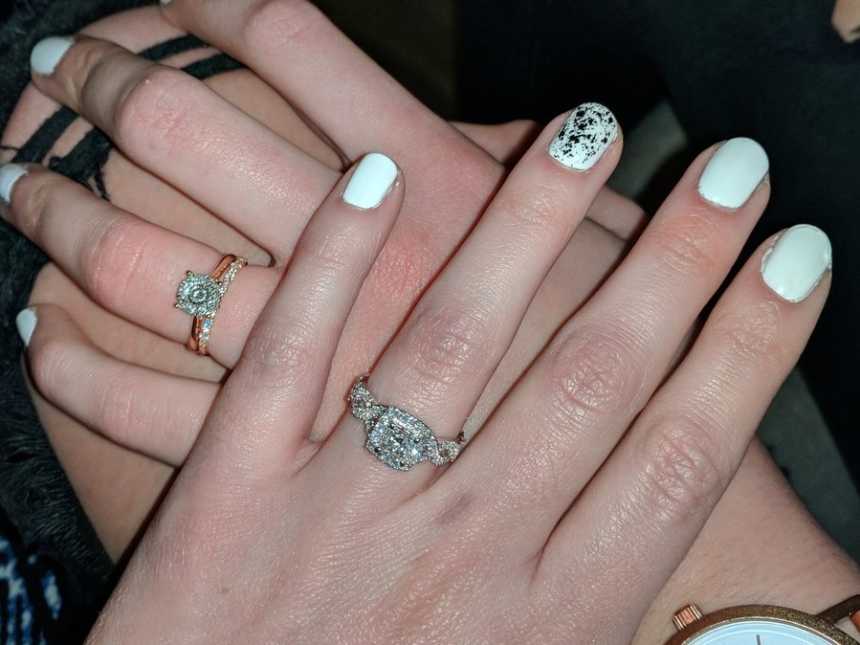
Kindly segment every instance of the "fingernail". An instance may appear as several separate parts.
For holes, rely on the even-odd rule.
[[[749,138],[740,137],[725,141],[713,155],[706,166],[699,180],[698,191],[704,199],[719,206],[730,208],[738,208],[745,203],[767,175],[769,168],[768,157],[761,145]]]
[[[824,276],[832,267],[832,250],[828,235],[813,225],[797,225],[785,231],[764,255],[762,260],[761,273],[764,281],[770,289],[785,300],[795,303],[803,301],[813,292]]]
[[[379,206],[391,190],[396,180],[398,173],[397,165],[388,157],[379,153],[369,153],[362,158],[349,181],[343,194],[343,200],[352,206],[363,209],[372,209]]]
[[[172,2],[172,0],[160,0],[160,4],[163,6],[166,6]]]
[[[618,136],[618,123],[610,110],[600,103],[583,103],[573,110],[558,133],[549,146],[549,155],[563,165],[574,170],[585,171],[594,166]]]
[[[32,71],[41,75],[51,75],[54,71],[69,49],[74,43],[74,39],[70,37],[49,37],[40,41],[32,50],[30,62]]]
[[[28,308],[20,311],[16,318],[16,326],[19,334],[25,345],[25,346],[29,346],[31,339],[36,327],[38,320],[35,310],[31,308]]]
[[[11,201],[11,196],[15,185],[21,177],[27,174],[26,168],[17,164],[7,164],[0,167],[0,198],[7,206]]]

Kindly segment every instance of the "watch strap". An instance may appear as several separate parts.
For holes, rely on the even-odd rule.
[[[860,630],[860,595],[855,595],[832,607],[819,614],[818,617],[835,624],[847,618],[850,619],[857,629]]]

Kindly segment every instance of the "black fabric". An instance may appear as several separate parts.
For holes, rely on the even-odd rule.
[[[584,100],[607,101],[629,128],[649,105],[666,94],[692,141],[691,152],[720,140],[741,135],[755,137],[770,153],[774,197],[751,242],[756,244],[783,227],[806,221],[827,230],[833,243],[835,263],[831,298],[801,363],[810,386],[857,481],[860,477],[860,380],[857,376],[860,348],[857,320],[860,315],[860,128],[860,43],[850,47],[841,41],[829,25],[833,2],[818,0],[722,0],[715,2],[664,0],[604,0],[599,3],[582,0],[469,0],[463,2],[462,97],[466,119],[482,121],[532,116],[544,119]]]

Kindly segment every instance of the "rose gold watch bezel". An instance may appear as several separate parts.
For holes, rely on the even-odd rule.
[[[834,625],[816,616],[795,610],[776,606],[762,605],[748,605],[727,608],[708,614],[679,631],[665,645],[688,645],[692,638],[700,636],[705,632],[724,625],[751,620],[762,619],[801,627],[815,635],[829,640],[832,645],[860,645],[857,641]]]

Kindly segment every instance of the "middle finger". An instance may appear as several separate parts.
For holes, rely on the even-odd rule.
[[[215,93],[206,84],[177,69],[143,59],[113,43],[83,36],[68,38],[47,37],[34,48],[32,58],[33,82],[41,91],[75,111],[102,130],[136,163],[183,191],[270,252],[280,264],[286,261],[312,213],[336,182],[340,174],[307,155]]]

